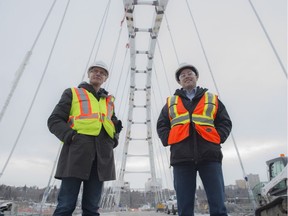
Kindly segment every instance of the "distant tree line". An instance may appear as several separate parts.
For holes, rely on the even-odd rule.
[[[9,186],[5,185],[1,184],[3,185],[0,185],[0,199],[3,200],[23,201],[36,202],[38,203],[42,201],[43,195],[46,188],[40,188],[36,186],[28,187],[26,185],[22,187]],[[47,202],[55,203],[57,199],[58,190],[56,185],[54,187],[51,191],[47,199]]]
[[[39,203],[42,201],[44,192],[46,188],[40,188],[36,186],[28,187],[26,185],[22,187],[9,186],[1,184],[0,187],[0,200],[7,200],[14,201],[18,203]],[[120,206],[124,207],[133,208],[138,208],[144,205],[150,204],[151,208],[156,206],[155,199],[156,194],[152,192],[148,192],[133,190],[121,191]],[[230,188],[226,187],[225,191],[226,199],[228,202],[242,205],[251,203],[248,197],[248,193],[247,189],[235,188]],[[196,191],[196,201],[201,208],[207,206],[207,200],[205,192],[200,186]],[[110,193],[114,193],[112,192],[112,188],[104,188],[102,196],[101,208],[108,208],[116,204],[114,203],[110,203],[106,200]],[[55,185],[50,191],[46,201],[48,203],[52,203],[56,204],[59,190]],[[175,194],[175,190],[164,189],[161,191],[161,195],[157,194],[160,197],[159,201],[164,202],[168,200],[169,196]]]

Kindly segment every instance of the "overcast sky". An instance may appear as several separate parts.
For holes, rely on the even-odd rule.
[[[287,79],[256,17],[248,0],[209,0],[205,1],[191,0],[189,4],[222,101],[225,105],[233,122],[233,133],[246,173],[259,174],[261,180],[266,181],[266,161],[287,152]],[[46,124],[48,118],[59,99],[64,89],[78,85],[82,79],[89,57],[95,39],[108,1],[72,0],[69,5],[65,19],[53,52],[48,62],[49,56],[67,1],[58,1],[55,6],[36,44],[31,57],[16,88],[0,124],[0,173],[15,143],[16,147],[5,171],[0,179],[0,184],[20,186],[33,186],[46,187],[60,144],[56,137],[49,132]],[[173,188],[168,163],[169,150],[161,145],[155,132],[157,118],[166,98],[180,87],[174,79],[174,72],[179,62],[190,62],[198,68],[200,75],[198,84],[216,93],[216,89],[193,24],[186,2],[182,0],[170,0],[165,13],[166,17],[162,23],[155,52],[154,65],[152,73],[152,127],[157,177],[162,178],[163,186]],[[1,110],[12,88],[16,73],[26,54],[31,48],[53,1],[21,0],[0,1],[0,71],[1,83],[0,108]],[[111,68],[111,74],[105,88],[116,97],[116,112],[125,125],[120,138],[120,145],[115,151],[117,170],[119,170],[126,131],[125,127],[128,113],[129,79],[128,69],[129,63],[129,50],[125,56],[128,37],[126,22],[119,26],[124,15],[123,2],[112,0],[102,38],[98,37],[92,57],[96,55],[100,43],[97,58],[105,61]],[[287,0],[252,0],[254,5],[268,33],[280,59],[287,69]],[[235,179],[242,179],[243,175],[231,135],[223,146],[223,167],[226,185],[235,183]],[[144,6],[135,8],[135,22],[138,27],[150,27],[152,18],[151,7]],[[148,176],[126,174],[125,178],[135,188],[143,188]],[[127,169],[147,169],[148,164],[140,159],[136,161],[128,161]],[[136,44],[139,50],[147,49],[149,42],[139,34],[136,38]],[[145,150],[145,145],[141,148],[130,143],[130,151]],[[137,68],[141,69],[146,62],[141,59],[137,61]],[[138,128],[133,130],[134,136],[144,129]],[[32,100],[36,95],[35,102],[32,107]],[[139,116],[143,114],[135,112],[134,115]],[[43,75],[43,83],[39,84]],[[119,42],[116,48],[118,36]]]

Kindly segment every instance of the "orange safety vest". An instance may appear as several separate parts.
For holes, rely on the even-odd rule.
[[[168,140],[168,144],[175,144],[183,140],[189,136],[191,121],[195,124],[195,128],[198,134],[203,138],[208,141],[218,144],[220,144],[220,137],[214,125],[214,121],[218,108],[218,99],[217,95],[211,94],[213,93],[206,92],[202,97],[193,112],[191,117],[187,110],[184,106],[181,97],[177,96],[168,97],[167,101],[171,126],[171,131],[170,129]]]
[[[101,97],[99,101],[94,97],[92,93],[83,88],[71,88],[72,92],[72,103],[68,123],[70,127],[77,131],[77,133],[98,136],[103,125],[106,131],[111,138],[114,138],[115,132],[115,127],[111,119],[114,111],[114,97],[110,95],[107,98]]]

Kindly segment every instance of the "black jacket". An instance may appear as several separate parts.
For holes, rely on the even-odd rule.
[[[177,143],[170,146],[170,150],[171,154],[170,159],[170,165],[193,163],[198,163],[206,161],[216,161],[221,162],[223,157],[221,150],[221,145],[210,142],[204,139],[196,132],[194,123],[191,121],[190,132],[190,136],[187,138]],[[232,123],[229,116],[223,103],[219,100],[218,106],[218,110],[214,122],[215,127],[221,138],[221,143],[224,143],[231,131]],[[162,110],[158,119],[157,126],[157,131],[158,135],[162,142],[163,146],[168,146],[168,138],[170,130],[170,122],[168,109],[167,102]],[[191,101],[186,95],[183,89],[177,89],[174,95],[180,96],[186,109],[188,110],[191,116],[195,108],[199,102],[201,98],[207,90],[201,87],[197,87],[196,95]]]
[[[48,127],[51,133],[53,133],[59,140],[63,141],[63,145],[59,159],[55,177],[56,178],[60,179],[64,177],[76,177],[85,180],[89,179],[91,169],[94,160],[96,160],[99,179],[100,181],[115,180],[115,170],[113,150],[118,144],[117,138],[113,140],[102,127],[100,134],[97,136],[91,136],[79,134],[71,128],[67,123],[70,113],[72,98],[72,92],[70,87],[63,92],[60,100],[54,109],[48,120]],[[102,97],[108,97],[108,92],[103,89],[101,89],[96,93],[91,84],[84,82],[77,87],[84,88],[94,95],[98,100]],[[112,120],[116,128],[116,138],[122,127],[121,122],[113,113]],[[73,139],[71,138],[75,135]]]

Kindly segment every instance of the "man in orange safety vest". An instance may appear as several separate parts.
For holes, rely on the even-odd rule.
[[[222,173],[222,159],[221,144],[225,142],[231,131],[232,123],[225,107],[215,94],[208,92],[208,89],[197,86],[197,82],[199,77],[199,73],[195,66],[183,62],[177,69],[175,74],[176,80],[183,88],[177,89],[173,96],[168,97],[166,103],[162,109],[157,124],[157,133],[164,146],[170,146],[170,163],[173,167],[174,185],[177,197],[178,216],[194,216],[194,206],[196,186],[196,177],[198,172],[206,192],[209,206],[210,215],[217,216],[227,216],[227,211],[224,203],[225,199],[223,174]]]

